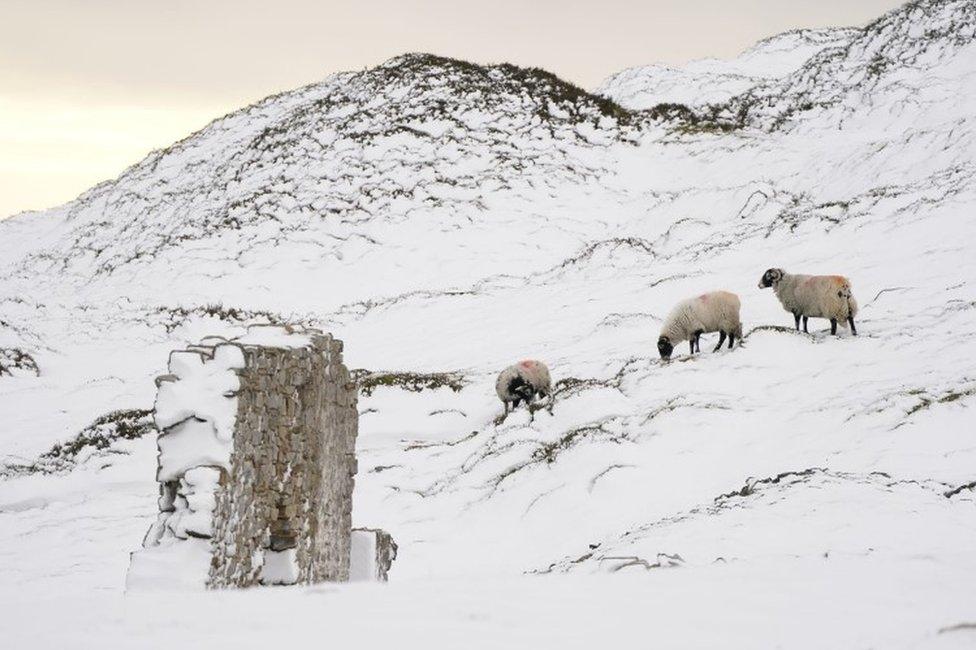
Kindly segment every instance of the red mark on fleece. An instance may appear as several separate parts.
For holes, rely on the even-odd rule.
[[[708,294],[703,294],[698,298],[703,302],[707,302],[708,298]]]
[[[520,367],[527,368],[531,368],[535,366],[536,362],[533,360],[524,360],[519,363]]]

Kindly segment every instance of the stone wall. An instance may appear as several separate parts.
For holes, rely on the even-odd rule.
[[[388,581],[388,574],[396,557],[398,548],[391,535],[384,530],[368,528],[357,528],[352,530],[352,546],[350,579],[356,581],[367,581],[384,582]]]
[[[342,361],[342,342],[316,330],[269,327],[252,327],[244,337],[232,340],[210,337],[170,356],[170,374],[160,377],[155,417],[159,433],[160,516],[143,543],[148,552],[138,568],[136,552],[129,575],[144,583],[165,572],[166,556],[186,564],[188,557],[209,556],[205,585],[214,588],[349,580],[350,571],[352,494],[357,466],[354,450],[358,431],[357,389]],[[165,555],[175,545],[183,550]]]
[[[342,361],[342,343],[326,335],[312,334],[310,348],[244,347],[245,367],[242,371],[230,474],[223,475],[215,499],[212,560],[208,581],[209,586],[248,586],[261,582],[289,582],[288,565],[294,572],[292,583],[348,580],[352,497],[356,470],[355,447],[358,419],[356,390]],[[286,574],[262,575],[262,567],[281,563]],[[267,552],[283,554],[273,564]],[[263,561],[256,567],[255,557]]]

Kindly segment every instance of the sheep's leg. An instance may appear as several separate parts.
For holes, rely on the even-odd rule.
[[[733,347],[735,339],[735,335],[734,331],[730,331],[729,334],[729,342],[728,347],[730,350],[734,348]]]
[[[857,333],[854,321],[853,316],[849,316],[848,321],[852,334],[856,336],[858,334]]]
[[[836,319],[832,318],[830,319],[831,327],[831,335],[836,335],[837,333],[837,326],[838,324]]]
[[[803,316],[803,329],[804,333],[808,333],[808,318],[807,316]]]
[[[725,341],[726,337],[726,331],[720,331],[720,338],[718,343],[712,352],[718,352],[721,348]]]
[[[554,396],[551,391],[547,393],[545,392],[539,394],[547,400],[546,410],[552,415],[554,400]]]
[[[512,409],[513,411],[519,407],[520,403],[520,398],[515,398],[512,403]]]
[[[544,391],[538,391],[531,396],[530,400],[527,400],[528,409],[530,413],[530,421],[534,421],[534,413],[539,410],[546,409],[551,415],[552,411],[552,394]],[[548,400],[545,403],[541,402],[536,402],[537,398]]]
[[[793,312],[793,313],[795,320],[795,325],[796,331],[800,331],[800,319],[801,317],[799,312]]]
[[[689,339],[690,353],[690,354],[694,354],[695,350],[695,338],[693,334]]]
[[[699,330],[694,333],[695,341],[695,350],[700,353],[700,338],[703,333],[703,330]]]

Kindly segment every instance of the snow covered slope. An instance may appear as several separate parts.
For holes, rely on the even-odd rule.
[[[587,647],[642,638],[671,647],[971,647],[976,640],[976,375],[970,339],[976,334],[976,143],[976,10],[970,1],[926,1],[909,4],[861,29],[785,35],[759,44],[746,71],[760,82],[712,98],[708,75],[693,84],[706,98],[681,111],[631,111],[537,71],[411,55],[262,101],[218,121],[62,207],[0,221],[0,364],[13,370],[0,373],[0,616],[16,647],[34,643],[139,647],[212,639],[243,644],[324,638],[427,647]],[[349,367],[373,370],[362,394],[355,520],[392,531],[401,549],[388,586],[352,585],[238,594],[121,594],[127,559],[155,514],[155,445],[147,413],[168,352],[208,334],[239,335],[250,322],[294,321],[322,327],[345,341]],[[714,288],[738,292],[747,336],[741,348],[660,362],[654,346],[661,319],[677,300]],[[757,281],[773,265],[797,272],[847,274],[861,305],[859,336],[792,332],[792,318]],[[558,389],[554,414],[519,412],[495,427],[494,373],[530,355],[548,362]],[[43,608],[64,625],[36,628],[28,615]]]
[[[765,39],[731,60],[711,59],[696,60],[680,67],[654,64],[627,69],[613,75],[603,83],[596,93],[611,99],[630,110],[648,109],[658,104],[675,103],[696,107],[723,102],[770,79],[778,79],[793,73],[814,56],[822,51],[845,47],[860,31],[852,28],[829,29],[809,29],[790,31]]]

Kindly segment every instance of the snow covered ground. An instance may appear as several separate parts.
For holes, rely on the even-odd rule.
[[[269,99],[220,120],[64,206],[0,221],[0,615],[10,647],[262,646],[290,639],[410,647],[577,647],[640,642],[668,647],[965,648],[976,645],[976,361],[970,341],[976,333],[976,8],[971,1],[929,1],[907,5],[862,29],[792,33],[764,41],[734,62],[690,65],[674,89],[658,97],[657,76],[634,76],[618,97],[609,81],[600,91],[630,108],[686,98],[672,93],[700,87],[686,102],[701,119],[667,120],[627,111],[542,73],[411,55]],[[362,396],[354,522],[389,529],[401,548],[387,585],[329,585],[249,591],[123,594],[126,566],[156,514],[155,439],[146,419],[169,352],[208,335],[239,335],[250,322],[315,324],[345,341],[348,366],[397,374]],[[831,337],[820,319],[808,335],[792,332],[792,318],[757,282],[768,267],[848,275],[861,306],[857,336]],[[741,348],[688,358],[683,344],[670,364],[657,359],[655,343],[662,318],[676,301],[711,288],[739,293],[746,336]],[[495,427],[494,375],[524,356],[547,361],[558,389],[554,415],[519,412]],[[750,76],[749,84],[710,92],[717,73]],[[454,372],[448,384],[417,373]]]
[[[673,103],[697,106],[723,102],[768,80],[783,78],[795,72],[815,55],[823,51],[844,47],[858,35],[858,29],[801,29],[784,33],[763,40],[734,59],[729,60],[709,59],[697,60],[679,68],[658,64],[654,64],[627,69],[608,78],[596,92],[614,100],[624,107],[633,110],[649,109],[658,104]]]

